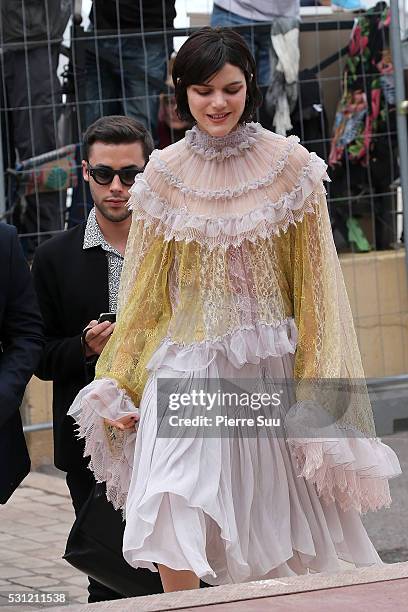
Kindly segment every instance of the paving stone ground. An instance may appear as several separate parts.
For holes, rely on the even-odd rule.
[[[62,559],[68,534],[75,518],[67,488],[64,479],[38,473],[30,473],[5,506],[0,506],[0,610],[11,612],[24,611],[50,607],[49,605],[32,607],[29,603],[8,605],[10,593],[30,594],[34,597],[45,599],[47,593],[64,593],[69,603],[87,603],[87,577],[73,568]]]

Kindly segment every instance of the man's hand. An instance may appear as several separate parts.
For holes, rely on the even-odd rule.
[[[139,419],[139,416],[135,414],[136,415],[127,415],[120,418],[116,420],[104,419],[104,424],[116,428],[123,431],[124,430],[134,428],[136,423]]]
[[[100,355],[115,327],[115,323],[110,323],[108,320],[98,324],[97,320],[92,320],[87,326],[88,330],[84,337],[84,342],[85,356],[90,357],[96,355]]]

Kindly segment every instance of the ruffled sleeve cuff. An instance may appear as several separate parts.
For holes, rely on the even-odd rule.
[[[289,447],[297,463],[298,475],[313,483],[316,487],[317,493],[327,505],[336,501],[344,511],[356,509],[360,514],[390,506],[391,500],[388,480],[401,474],[401,468],[395,452],[378,438],[370,438],[355,430],[342,428],[335,423],[319,430],[308,428],[305,424],[308,420],[308,402],[299,402],[289,412],[285,421]]]
[[[135,444],[137,423],[134,429],[129,429],[122,431],[106,425],[104,419],[115,420],[126,415],[136,415],[138,420],[139,412],[123,389],[119,388],[114,380],[108,379],[99,379],[94,381],[81,390],[75,399],[68,413],[78,423],[77,436],[85,440],[85,446],[84,457],[90,457],[89,467],[92,471],[97,482],[106,482],[106,496],[116,509],[124,509],[131,479]]]

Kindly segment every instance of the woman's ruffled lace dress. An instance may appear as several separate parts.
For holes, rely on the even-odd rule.
[[[115,507],[125,509],[124,558],[133,566],[155,569],[154,562],[194,572],[208,584],[234,583],[269,577],[339,569],[339,558],[363,566],[381,562],[361,522],[360,513],[390,505],[388,480],[401,472],[394,452],[376,438],[352,318],[331,233],[323,183],[327,179],[325,162],[299,145],[297,137],[280,137],[255,124],[246,124],[224,138],[213,138],[194,127],[181,142],[153,153],[143,175],[135,180],[130,201],[133,217],[121,283],[120,310],[115,331],[98,362],[96,380],[80,392],[69,412],[76,418],[96,480],[107,482],[107,495]],[[243,429],[236,435],[203,435],[201,431],[180,427],[174,435],[159,436],[163,422],[172,410],[158,398],[158,379],[173,379],[179,392],[189,392],[198,380],[252,380],[258,385],[279,380],[296,381],[293,402],[286,409],[282,432],[271,427],[266,435],[254,435]],[[336,417],[329,409],[319,387],[321,381],[346,381],[347,404]],[[138,430],[122,433],[104,427],[103,417],[114,419],[139,409]]]

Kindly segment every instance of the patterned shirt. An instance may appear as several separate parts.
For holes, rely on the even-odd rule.
[[[105,240],[97,221],[94,207],[90,213],[87,222],[84,235],[83,249],[93,248],[99,245],[106,253],[108,264],[108,281],[109,303],[109,312],[116,312],[120,279],[123,263],[123,255],[120,253]]]

